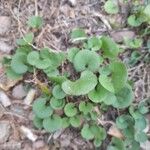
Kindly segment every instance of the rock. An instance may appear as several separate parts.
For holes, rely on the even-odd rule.
[[[43,148],[45,145],[44,141],[40,140],[37,141],[33,143],[33,148],[36,150],[40,148]]]
[[[25,90],[24,89],[23,85],[21,84],[18,85],[14,87],[12,92],[12,96],[17,99],[21,99],[25,97],[27,94]]]
[[[117,43],[123,42],[124,38],[127,37],[125,38],[133,39],[135,37],[135,33],[133,31],[127,30],[123,30],[125,31],[115,31],[110,33],[111,37],[113,38],[115,42],[119,42]]]
[[[11,21],[10,17],[4,16],[0,16],[0,35],[5,34],[9,29],[11,25]]]
[[[9,98],[5,93],[6,92],[0,91],[0,101],[4,107],[7,107],[11,105],[11,102]]]
[[[34,89],[30,89],[25,99],[24,100],[24,104],[29,105],[31,104],[34,99],[36,92],[36,90]]]
[[[60,143],[61,147],[68,147],[69,146],[71,142],[72,136],[68,134],[69,135],[65,134],[62,134],[60,138]]]
[[[68,0],[69,4],[73,7],[75,7],[77,3],[77,0]]]
[[[10,133],[10,123],[7,121],[1,121],[0,124],[0,144],[1,144],[7,141],[9,137]]]
[[[9,45],[5,42],[4,41],[0,41],[0,52],[4,53],[8,53],[6,54],[10,53],[10,52],[13,48],[13,47]]]

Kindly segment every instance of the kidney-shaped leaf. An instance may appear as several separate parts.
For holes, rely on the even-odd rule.
[[[51,116],[52,117],[46,118],[43,120],[43,126],[46,131],[50,132],[54,132],[62,128],[62,121],[61,117],[55,114]]]
[[[66,104],[66,105],[64,109],[64,114],[65,112],[66,116],[71,117],[75,116],[77,113],[77,108],[76,108],[74,103],[70,103]]]
[[[20,52],[16,53],[12,58],[11,65],[12,70],[16,73],[18,74],[22,74],[26,72],[27,72],[28,68],[28,66],[24,63],[26,63],[26,59],[27,59],[25,54]]]
[[[79,110],[85,114],[85,115],[92,111],[93,107],[92,103],[88,102],[81,101],[83,102],[80,102],[79,106]]]
[[[65,94],[60,85],[56,85],[56,87],[55,85],[52,91],[53,96],[57,99],[63,99],[64,98],[66,94]]]
[[[57,99],[54,97],[52,98],[51,99],[50,103],[52,108],[55,109],[62,109],[63,108],[65,104],[65,100],[63,99]]]
[[[82,50],[78,52],[75,56],[73,62],[74,66],[76,70],[76,71],[80,72],[81,71],[88,70],[93,71],[93,72],[98,70],[100,63],[100,58],[98,54],[96,52],[87,50]]]
[[[46,101],[47,103],[46,98],[39,98],[35,100],[33,104],[33,109],[34,113],[38,116],[37,117],[44,119],[42,118],[46,118],[52,115],[53,111],[52,107],[50,106],[46,106]]]
[[[75,117],[71,117],[70,120],[70,124],[74,127],[76,128],[80,126],[81,124],[81,117],[79,116],[73,116]]]
[[[81,77],[77,80],[73,82],[73,81],[68,80],[62,83],[62,88],[65,93],[69,95],[84,95],[88,93],[89,92],[94,89],[97,83],[97,78],[92,72],[88,71],[85,71],[81,73]]]
[[[27,56],[27,61],[29,64],[34,66],[35,64],[36,66],[37,61],[38,63],[39,57],[39,53],[37,51],[34,51],[30,52]]]

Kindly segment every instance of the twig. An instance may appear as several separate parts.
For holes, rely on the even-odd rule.
[[[34,0],[35,4],[35,16],[38,16],[38,9],[37,0]]]

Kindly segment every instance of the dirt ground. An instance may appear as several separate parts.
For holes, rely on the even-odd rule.
[[[105,0],[32,0],[0,0],[0,24],[4,24],[4,28],[0,30],[0,60],[3,56],[12,54],[16,47],[16,39],[29,31],[29,29],[26,23],[28,17],[34,15],[37,9],[38,14],[43,17],[44,23],[43,28],[39,31],[34,43],[38,48],[47,46],[57,51],[58,50],[66,51],[70,46],[69,34],[72,29],[76,27],[83,27],[89,35],[101,35],[105,34],[113,37],[117,41],[116,33],[124,31],[130,33],[134,37],[139,32],[135,30],[127,28],[126,21],[130,7],[130,3],[123,7],[122,13],[112,17],[105,14],[103,7]],[[45,131],[38,130],[34,128],[32,121],[33,116],[32,111],[32,105],[28,106],[24,103],[25,96],[26,98],[29,93],[35,97],[39,94],[39,90],[31,83],[30,77],[17,81],[11,81],[7,79],[4,73],[4,69],[0,63],[0,92],[8,101],[5,108],[0,102],[0,150],[76,150],[94,150],[93,144],[82,139],[78,130],[70,128],[70,129],[60,131],[53,134],[46,133]],[[150,64],[145,63],[141,60],[133,67],[128,69],[129,73],[129,79],[133,79],[134,83],[135,101],[138,102],[143,99],[150,97]],[[124,54],[121,56],[124,62],[130,57],[130,50],[126,50]],[[105,150],[106,146],[109,142],[108,138],[102,146],[100,150]],[[109,22],[109,21],[115,22],[115,28]],[[29,85],[32,90],[28,91]],[[109,114],[113,114],[110,110]],[[143,52],[143,49],[139,50]],[[22,88],[25,87],[25,90]],[[150,116],[148,116],[149,120]]]

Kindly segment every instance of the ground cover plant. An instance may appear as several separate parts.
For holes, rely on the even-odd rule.
[[[107,137],[107,128],[99,122],[106,113],[108,108],[112,108],[120,112],[120,116],[117,116],[115,123],[117,127],[123,134],[123,138],[112,137],[107,149],[110,150],[136,150],[140,149],[140,143],[145,142],[148,138],[144,130],[147,126],[147,122],[144,115],[148,112],[148,105],[147,101],[143,101],[137,105],[133,103],[134,98],[131,84],[128,78],[128,74],[126,66],[122,61],[119,56],[122,50],[109,36],[88,36],[83,29],[77,28],[72,31],[70,35],[72,46],[66,52],[59,51],[55,51],[47,47],[38,50],[34,45],[34,32],[27,33],[23,38],[17,40],[18,47],[11,58],[5,57],[3,62],[6,69],[6,73],[9,78],[14,79],[20,78],[28,73],[33,74],[38,71],[41,71],[49,81],[49,84],[41,88],[42,93],[41,96],[36,99],[33,104],[33,111],[35,116],[33,122],[36,128],[43,129],[48,132],[53,133],[61,129],[71,127],[79,129],[82,137],[86,140],[92,141],[95,147],[100,147],[103,142]],[[30,28],[40,29],[42,25],[42,18],[40,17],[34,16],[29,19],[27,23]],[[115,3],[108,1],[105,5],[106,12],[113,14],[117,13],[118,9]],[[127,42],[133,49],[138,47],[135,43],[133,44],[128,41]],[[67,68],[71,69],[68,72]]]

